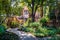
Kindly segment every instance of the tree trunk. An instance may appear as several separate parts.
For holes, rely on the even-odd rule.
[[[38,7],[39,4],[36,5],[35,10],[34,8],[35,4],[34,6],[34,0],[32,0],[32,22],[36,21],[35,20],[35,17],[36,11]]]
[[[35,16],[34,9],[34,0],[32,0],[32,22],[36,21],[35,20]]]

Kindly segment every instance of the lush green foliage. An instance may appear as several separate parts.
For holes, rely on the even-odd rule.
[[[1,35],[0,36],[0,40],[19,40],[19,37],[15,34],[10,32],[6,32]]]
[[[4,33],[5,33],[6,29],[4,25],[0,25],[0,35]]]
[[[44,23],[43,24],[47,22],[48,21],[44,18],[43,17],[40,21],[40,23]]]
[[[32,32],[30,33],[34,32],[34,29],[33,28],[26,28],[25,32]]]
[[[11,11],[10,0],[1,0],[0,3],[0,14],[5,15],[6,13],[6,16],[9,16],[11,12],[9,11]],[[8,13],[9,13],[9,14],[8,15]]]
[[[39,27],[36,31],[36,36],[48,36],[52,36],[56,34],[56,29],[52,28],[51,30],[49,27],[49,29],[45,27]],[[41,35],[41,34],[42,34],[43,35]]]
[[[15,21],[12,21],[10,25],[10,27],[14,28],[19,27],[19,23]]]
[[[38,22],[32,22],[34,23],[30,23],[30,27],[36,28],[41,24]]]
[[[41,23],[37,22],[30,23],[30,26],[29,26],[21,29],[25,29],[23,31],[27,32],[31,32],[32,33],[36,36],[41,37],[48,36],[52,36],[56,34],[57,34],[57,32],[58,30],[53,27],[50,28],[46,26],[42,26]],[[47,21],[42,21],[42,23],[45,23]],[[36,29],[35,30],[35,28],[36,28]]]
[[[44,13],[44,14],[48,12],[44,12],[46,10],[48,9],[49,11],[47,15],[50,19],[56,19],[56,17],[54,11],[53,10],[55,8],[56,5],[55,4],[57,2],[57,0],[55,1],[55,0],[52,0],[52,1],[49,0],[49,1],[48,0],[43,0],[43,1],[42,0],[19,0],[19,1],[17,0],[15,1],[15,4],[13,6],[11,6],[12,4],[11,4],[11,0],[0,0],[0,23],[3,20],[4,17],[1,16],[1,15],[5,16],[5,13],[7,17],[11,16],[12,13],[13,15],[20,15],[22,11],[24,6],[27,6],[29,10],[29,11],[32,15],[31,15],[33,19],[34,19],[35,14],[38,8],[40,8],[40,10],[39,11],[42,10],[41,12],[42,15]],[[52,28],[47,28],[47,25],[46,25],[47,19],[46,18],[41,18],[39,22],[30,22],[29,20],[25,23],[24,24],[23,27],[20,28],[22,30],[26,32],[30,32],[33,33],[36,36],[42,37],[43,36],[44,37],[44,36],[53,36],[53,35],[56,35],[58,33],[60,34],[60,28],[56,29],[52,27]],[[10,27],[14,28],[19,26],[19,23],[18,23],[14,21],[11,22]],[[4,33],[5,32],[5,29],[2,26],[0,26],[1,28],[0,28],[0,34]],[[11,38],[9,36],[10,40],[14,39],[11,37]],[[45,10],[43,10],[44,7],[46,7]],[[50,40],[55,40],[55,38],[54,39],[50,39]],[[59,19],[60,16],[58,15],[59,16],[58,18]],[[47,6],[49,7],[47,8]],[[41,8],[43,8],[41,9]],[[26,26],[28,26],[26,27]],[[47,8],[47,9],[46,9]],[[53,11],[53,12],[52,11]],[[42,13],[43,12],[43,13]],[[45,17],[45,16],[44,16]],[[9,34],[10,35],[10,34]],[[6,35],[5,35],[6,36]],[[58,40],[58,39],[57,40]]]

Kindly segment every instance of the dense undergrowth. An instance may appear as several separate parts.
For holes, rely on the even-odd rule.
[[[60,38],[58,36],[56,36],[58,34],[60,35],[60,27],[59,28],[56,28],[54,26],[48,26],[46,25],[47,20],[45,18],[43,18],[40,21],[37,22],[30,22],[28,21],[27,22],[23,24],[23,26],[19,26],[19,23],[16,22],[12,22],[12,25],[11,26],[16,27],[16,26],[19,26],[19,28],[21,31],[29,32],[37,37],[41,38],[42,37],[43,38],[43,37],[52,37],[51,39],[48,40],[56,40],[57,37],[57,40],[59,40]],[[0,35],[2,34],[2,36],[4,37],[5,34],[2,33],[5,33],[7,28],[7,25],[6,24],[2,24],[2,26],[0,26],[1,27],[1,29],[0,29]],[[9,33],[8,35],[10,35]],[[15,25],[17,25],[15,26]],[[2,28],[2,27],[4,27]],[[0,37],[1,38],[1,36]],[[6,34],[7,35],[7,34]],[[12,35],[13,36],[13,35]],[[8,37],[9,37],[9,36]],[[54,37],[55,36],[55,37]]]

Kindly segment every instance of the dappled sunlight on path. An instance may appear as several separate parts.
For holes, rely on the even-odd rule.
[[[20,31],[16,30],[19,28],[13,28],[15,29],[10,29],[6,31],[12,32],[19,36],[21,40],[39,40],[37,38],[30,33],[22,32],[24,31]]]

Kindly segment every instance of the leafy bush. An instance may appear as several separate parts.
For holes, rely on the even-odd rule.
[[[34,23],[30,23],[30,27],[36,28],[41,24],[38,22],[32,22]]]
[[[48,21],[44,18],[43,17],[40,21],[40,23],[46,23]]]
[[[46,36],[42,33],[35,33],[34,35],[37,37],[43,37]]]
[[[53,29],[49,29],[44,27],[39,27],[36,31],[35,33],[37,33],[34,35],[39,36],[44,36],[42,37],[47,36],[52,36],[56,34],[56,29],[52,28]]]
[[[38,27],[40,28],[37,29],[37,33],[41,33],[38,35],[43,36],[47,36],[48,35],[48,31],[47,28]],[[41,34],[43,35],[40,35]]]
[[[48,36],[52,36],[56,34],[56,30],[48,30]]]
[[[15,21],[12,21],[10,25],[11,28],[14,28],[19,27],[19,23]]]
[[[26,19],[28,20],[22,25],[25,27],[29,26],[32,21],[31,22],[31,18]]]
[[[40,28],[36,30],[34,35],[40,37],[41,37],[45,36],[42,30],[40,29],[42,28]]]
[[[25,26],[23,29],[22,27],[22,31],[28,32],[32,32],[33,34],[34,30],[35,29],[28,27],[26,28]]]
[[[2,25],[0,25],[0,35],[4,33],[5,33],[6,30],[4,26]]]
[[[41,22],[42,26],[45,26],[47,21],[46,18],[42,18],[41,20],[40,18],[40,24]]]
[[[2,23],[3,26],[7,29],[8,28],[6,24],[7,23]]]

